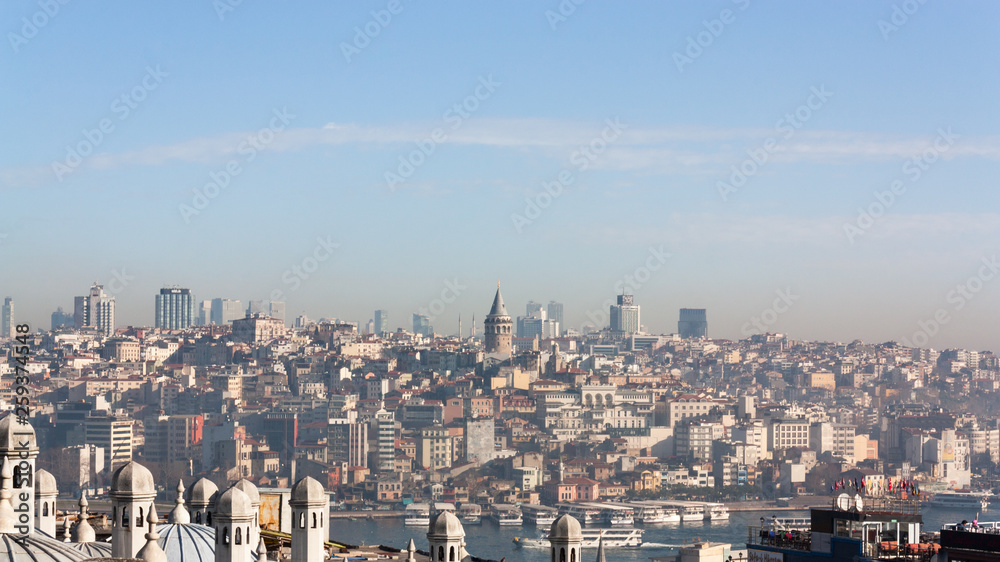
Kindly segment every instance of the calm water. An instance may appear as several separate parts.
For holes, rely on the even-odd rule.
[[[653,525],[645,526],[644,545],[637,549],[614,548],[614,559],[625,561],[647,561],[650,557],[676,554],[679,547],[697,540],[707,540],[731,543],[734,549],[744,548],[748,525],[759,525],[761,516],[769,519],[773,513],[781,517],[808,517],[809,511],[774,511],[732,512],[728,522],[702,522]],[[481,526],[465,526],[467,549],[471,555],[496,560],[504,558],[509,562],[526,562],[547,559],[547,551],[543,549],[516,549],[512,542],[514,537],[537,537],[538,531],[529,523],[519,527],[500,527],[486,519]],[[405,526],[401,518],[370,520],[362,519],[354,521],[342,519],[330,520],[331,539],[352,544],[381,544],[403,549],[412,537],[419,549],[427,550],[426,529]],[[972,520],[977,514],[960,511],[924,507],[924,527],[930,531],[939,530],[942,524],[959,522],[963,519]],[[993,511],[982,514],[981,521],[1000,520],[1000,513],[994,503]]]

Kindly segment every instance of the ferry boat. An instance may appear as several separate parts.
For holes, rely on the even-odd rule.
[[[676,523],[681,521],[680,514],[676,508],[641,504],[629,504],[635,511],[634,519],[638,523],[643,525],[669,523]]]
[[[976,492],[960,491],[954,492],[942,492],[934,494],[930,501],[930,505],[934,507],[950,509],[971,509],[979,511],[986,511],[988,507],[988,500],[986,494]]]
[[[602,521],[602,509],[589,506],[570,503],[562,503],[557,505],[560,514],[569,514],[575,518],[583,525],[594,524]]]
[[[605,523],[614,526],[632,526],[635,521],[633,516],[635,511],[631,508],[614,506],[616,507],[607,507],[602,510],[602,518]]]
[[[635,528],[619,528],[615,529],[582,529],[583,538],[582,547],[587,548],[596,548],[602,536],[605,548],[636,548],[641,547],[644,530]],[[548,532],[536,539],[515,537],[513,541],[517,548],[549,548]]]
[[[686,505],[681,507],[681,517],[682,521],[701,521],[705,519],[705,509],[700,505]]]
[[[705,516],[705,520],[712,521],[723,521],[728,520],[730,515],[727,507],[721,504],[708,504]]]
[[[508,504],[494,504],[490,506],[490,518],[500,526],[512,526],[521,525],[523,522],[522,512],[518,507]]]
[[[548,528],[555,521],[558,516],[558,509],[542,505],[530,504],[522,504],[520,507],[525,522],[532,524],[540,528]]]
[[[472,503],[463,503],[458,511],[458,516],[463,525],[482,525],[482,510],[480,505]]]
[[[419,526],[428,527],[430,523],[430,506],[425,503],[413,503],[406,506],[404,514],[404,525],[411,526]]]

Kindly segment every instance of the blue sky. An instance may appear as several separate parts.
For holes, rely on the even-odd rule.
[[[679,2],[325,3],[229,3],[204,0],[165,3],[3,2],[0,12],[6,43],[0,50],[0,120],[8,140],[0,157],[0,294],[16,298],[19,316],[43,327],[57,305],[66,308],[95,281],[116,286],[120,324],[151,324],[154,293],[163,285],[187,286],[200,298],[264,299],[275,292],[288,302],[288,313],[367,321],[375,308],[387,308],[396,327],[421,308],[437,311],[433,324],[446,334],[487,313],[498,278],[510,309],[519,314],[527,300],[565,302],[568,327],[601,321],[605,303],[624,285],[636,294],[645,326],[652,332],[673,332],[680,307],[708,307],[711,336],[737,339],[762,327],[806,339],[927,342],[928,347],[1000,348],[1000,275],[987,265],[1000,249],[998,76],[1000,7],[988,2]],[[928,323],[942,310],[947,321]]]

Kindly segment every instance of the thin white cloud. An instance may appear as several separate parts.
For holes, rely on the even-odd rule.
[[[933,145],[936,130],[924,135],[892,135],[863,132],[827,131],[800,131],[786,139],[774,129],[731,129],[694,126],[642,127],[626,122],[624,132],[610,143],[604,153],[592,165],[597,169],[625,172],[702,175],[740,164],[748,156],[746,151],[762,147],[768,138],[777,141],[778,148],[771,157],[776,162],[847,163],[868,161],[901,160],[918,155]],[[536,151],[566,163],[572,153],[599,138],[607,121],[577,122],[529,118],[471,118],[455,130],[449,122],[412,123],[390,126],[330,123],[320,128],[293,128],[276,133],[266,150],[280,152],[299,151],[326,145],[370,145],[392,152],[407,150],[415,143],[430,138],[437,129],[445,136],[443,143]],[[207,163],[224,161],[234,156],[255,131],[222,134],[118,153],[102,153],[86,159],[81,168],[110,169],[133,166],[160,166],[180,162]],[[970,157],[1000,160],[1000,136],[963,136],[943,154],[943,158]],[[0,179],[6,187],[41,184],[56,178],[50,165],[0,168]]]

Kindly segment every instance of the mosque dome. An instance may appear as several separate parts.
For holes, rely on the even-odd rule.
[[[37,452],[37,441],[35,431],[30,423],[20,423],[18,415],[10,414],[0,419],[0,451],[9,451],[27,448]]]
[[[28,535],[12,534],[0,534],[0,561],[20,562],[24,561],[45,562],[71,562],[89,560],[96,557],[92,555],[73,548],[71,544],[62,542],[39,533],[33,533]],[[110,547],[107,554],[99,554],[98,556],[108,556],[110,552]]]
[[[38,469],[35,473],[36,495],[39,496],[54,496],[58,494],[58,489],[55,477],[50,473],[43,469]]]
[[[449,511],[441,511],[431,522],[429,527],[428,536],[432,535],[444,537],[465,537],[464,529],[460,521],[456,515]]]
[[[564,514],[555,520],[550,528],[549,539],[561,539],[582,540],[583,538],[581,525],[577,519],[568,514]]]
[[[188,503],[194,506],[210,505],[213,496],[218,492],[218,486],[210,480],[206,478],[199,478],[191,487],[188,498]]]
[[[111,490],[111,495],[129,495],[134,496],[139,495],[143,496],[156,494],[155,482],[151,472],[141,464],[131,461],[115,471],[112,477]]]
[[[326,492],[322,485],[316,480],[308,476],[295,483],[291,490],[290,497],[290,502],[296,502],[309,503],[321,501],[325,501],[326,497]]]

